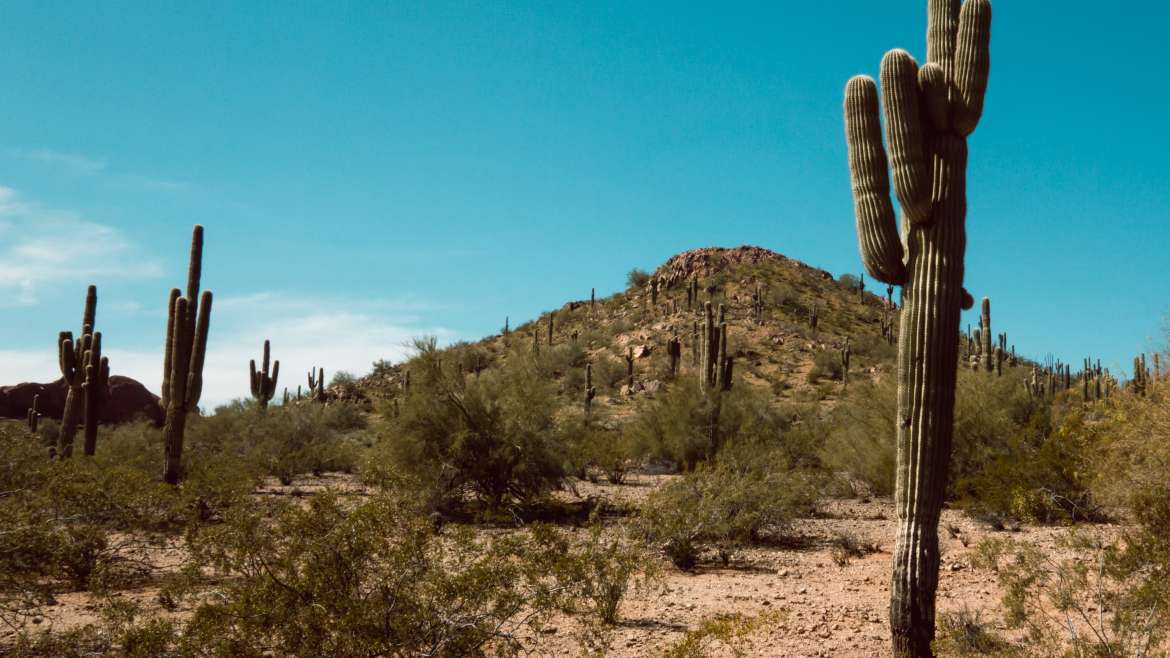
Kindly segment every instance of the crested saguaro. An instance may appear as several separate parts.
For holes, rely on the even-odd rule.
[[[871,77],[857,76],[847,82],[844,111],[859,247],[867,272],[884,283],[902,286],[903,307],[900,326],[896,490],[897,534],[892,571],[890,617],[894,656],[931,656],[939,559],[937,528],[945,490],[952,443],[960,310],[973,306],[971,295],[963,289],[965,238],[967,139],[980,119],[988,77],[991,7],[988,0],[928,0],[927,61],[921,67],[905,50],[892,50],[883,57],[880,74],[886,143],[883,147],[877,85]],[[902,212],[900,232],[890,197],[890,171]]]
[[[165,411],[164,443],[165,451],[164,480],[170,484],[177,484],[182,474],[181,461],[187,413],[196,410],[204,381],[202,377],[213,297],[212,291],[203,291],[200,297],[200,286],[203,240],[203,227],[197,224],[193,230],[188,273],[186,297],[176,288],[171,290],[168,305],[168,322],[164,358],[164,371],[160,404]]]

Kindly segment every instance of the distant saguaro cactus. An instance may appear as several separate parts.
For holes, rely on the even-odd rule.
[[[263,345],[261,370],[257,370],[255,360],[251,360],[249,366],[251,395],[255,398],[262,409],[266,409],[274,396],[279,375],[280,360],[273,362],[270,376],[270,341],[266,339]],[[287,403],[287,389],[285,395]]]
[[[307,374],[307,381],[309,389],[309,396],[310,400],[322,402],[325,401],[325,390],[326,384],[324,367],[319,368],[315,367]]]
[[[681,339],[676,335],[670,338],[667,342],[667,352],[670,362],[670,369],[672,378],[677,377],[681,355]]]
[[[586,364],[586,377],[584,403],[585,412],[587,416],[591,413],[592,403],[596,395],[596,389],[593,385],[592,376],[592,364]]]
[[[87,289],[87,293],[83,313],[81,332],[75,341],[72,332],[66,331],[59,333],[57,344],[60,370],[67,387],[65,400],[57,446],[57,454],[64,459],[72,456],[74,440],[82,411],[86,367],[94,338],[94,332],[96,309],[96,286],[90,285]]]
[[[164,479],[167,483],[177,484],[182,474],[181,460],[187,413],[196,410],[203,386],[203,373],[213,296],[211,291],[200,292],[200,284],[203,246],[203,227],[197,224],[193,229],[188,272],[186,297],[176,288],[171,290],[168,305],[168,320],[160,403],[165,410],[164,442],[165,450]]]
[[[42,416],[38,410],[39,402],[39,395],[34,395],[32,405],[27,412],[27,425],[30,432],[35,434],[38,430],[39,426],[39,421]]]
[[[815,336],[819,321],[819,318],[817,306],[815,302],[810,308],[809,317],[809,326],[813,331]]]
[[[927,61],[922,67],[904,49],[887,52],[880,67],[889,162],[883,145],[877,88],[873,79],[860,75],[849,80],[845,94],[845,119],[859,247],[867,271],[878,280],[903,287],[903,306],[899,336],[899,377],[896,487],[897,531],[891,587],[890,621],[894,656],[932,656],[939,557],[937,531],[945,491],[952,443],[960,310],[974,303],[963,287],[965,239],[967,139],[980,119],[988,76],[991,11],[989,0],[928,0]],[[892,165],[895,191],[903,212],[900,233],[889,194],[888,165]]]
[[[995,360],[995,353],[992,342],[990,301],[988,297],[983,297],[981,304],[980,331],[981,345],[980,349],[982,357],[981,362],[982,368],[988,372],[993,371],[996,365]]]
[[[850,340],[847,336],[840,353],[841,358],[842,374],[841,376],[843,388],[847,387],[848,383],[848,378],[851,356],[851,349]]]
[[[97,434],[102,408],[109,398],[109,376],[110,372],[109,359],[102,355],[102,332],[94,332],[92,339],[90,349],[86,351],[84,358],[85,364],[85,378],[83,385],[85,400],[84,423],[84,444],[83,448],[85,456],[95,456],[96,450]]]
[[[552,347],[554,342],[554,322],[555,312],[550,312],[549,314],[547,326],[547,343],[549,347]]]
[[[633,346],[627,348],[627,353],[624,357],[627,365],[627,382],[628,390],[632,393],[634,385],[634,361]]]

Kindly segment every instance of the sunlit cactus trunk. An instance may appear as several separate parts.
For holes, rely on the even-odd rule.
[[[981,114],[988,73],[991,8],[986,0],[930,0],[928,4],[928,56],[922,68],[905,50],[890,51],[882,61],[881,72],[886,143],[883,147],[877,88],[872,78],[857,76],[846,87],[845,119],[861,259],[872,276],[888,284],[902,286],[903,307],[900,322],[896,490],[897,534],[892,571],[890,620],[895,656],[932,656],[939,557],[937,528],[945,491],[952,443],[960,312],[974,303],[963,287],[965,240],[967,137],[974,129]],[[889,195],[890,171],[902,213],[900,232]]]
[[[196,225],[193,231],[189,265],[186,296],[181,296],[179,289],[171,289],[168,305],[168,323],[164,357],[164,373],[160,403],[165,411],[164,442],[165,455],[164,480],[170,484],[177,484],[182,476],[182,455],[187,414],[197,409],[203,384],[202,376],[212,303],[212,291],[199,292],[200,285],[203,239],[203,227]]]

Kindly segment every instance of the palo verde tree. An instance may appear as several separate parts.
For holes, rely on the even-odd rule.
[[[844,109],[857,230],[862,261],[870,275],[888,284],[902,286],[897,415],[896,511],[898,523],[891,587],[891,629],[895,656],[931,656],[939,559],[937,528],[946,487],[954,423],[960,310],[974,305],[970,294],[963,289],[965,238],[967,142],[981,115],[988,76],[991,11],[989,0],[928,0],[927,61],[921,67],[906,50],[892,50],[882,59],[881,80],[886,143],[883,147],[877,86],[872,78],[857,75],[846,86]],[[889,171],[903,213],[900,233],[889,193]]]
[[[211,291],[203,291],[200,298],[200,285],[203,242],[203,227],[197,224],[193,230],[188,273],[186,297],[176,288],[171,290],[168,305],[168,322],[165,346],[163,383],[161,389],[160,404],[165,411],[164,442],[165,455],[164,480],[170,484],[177,484],[182,474],[181,464],[184,433],[188,413],[197,409],[203,383],[202,377],[213,297]]]

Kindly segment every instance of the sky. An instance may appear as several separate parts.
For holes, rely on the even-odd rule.
[[[364,374],[375,359],[400,360],[411,336],[473,340],[576,298],[619,291],[630,268],[652,269],[678,251],[706,246],[760,245],[838,274],[860,272],[841,111],[843,84],[854,73],[876,75],[881,55],[896,46],[924,59],[925,2],[506,2],[429,2],[4,3],[0,27],[0,384],[55,379],[57,331],[78,328],[87,283],[99,285],[98,323],[115,374],[131,375],[158,392],[167,291],[184,283],[191,225],[207,227],[203,284],[216,293],[203,403],[247,395],[247,364],[268,337],[282,365],[281,386],[296,387],[312,365]],[[1053,355],[1076,363],[1089,354],[1125,374],[1134,353],[1163,345],[1170,279],[1170,133],[1159,129],[1170,110],[1163,28],[1170,14],[1164,3],[999,2],[993,19],[992,70],[983,120],[969,142],[966,288],[992,300],[993,328],[1030,357]]]

